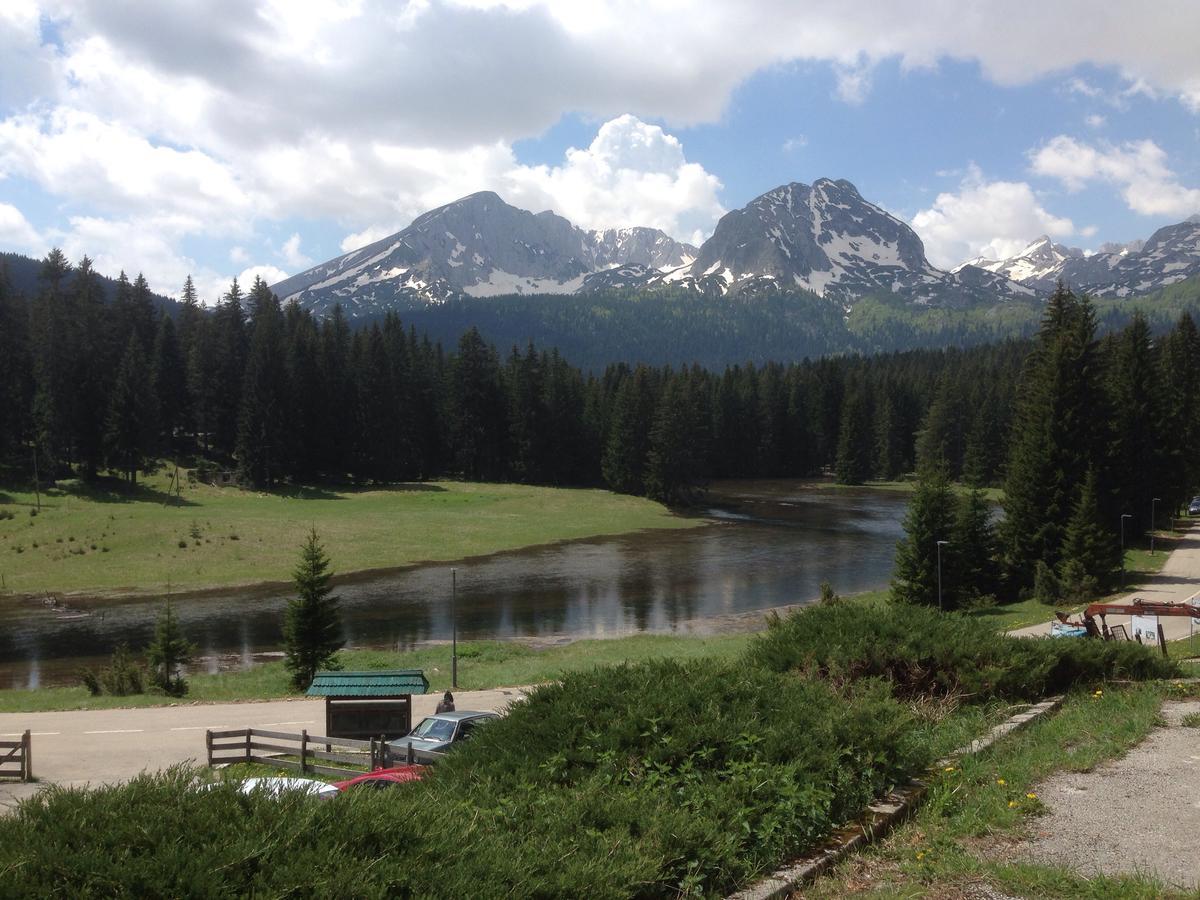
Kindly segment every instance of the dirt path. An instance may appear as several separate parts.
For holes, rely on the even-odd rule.
[[[1126,602],[1138,598],[1156,602],[1183,603],[1200,593],[1200,525],[1194,524],[1184,532],[1160,572],[1149,577],[1143,585],[1120,600]],[[1191,619],[1185,616],[1175,617],[1159,617],[1167,641],[1188,637],[1192,632]],[[1050,633],[1052,614],[1045,623],[1012,631],[1017,636],[1042,636]],[[1107,616],[1109,627],[1120,624],[1129,629],[1130,616]]]
[[[0,809],[36,792],[45,782],[69,785],[100,784],[126,780],[144,771],[157,771],[175,764],[205,759],[205,729],[258,727],[297,733],[303,728],[319,733],[324,726],[324,700],[286,700],[128,709],[68,711],[0,714],[0,740],[31,729],[33,773],[40,783],[27,784],[0,782]],[[464,710],[501,710],[525,695],[521,688],[456,693],[456,708]],[[441,694],[428,694],[413,697],[413,722],[433,712]]]
[[[1083,875],[1147,873],[1184,890],[1200,886],[1200,859],[1195,852],[1200,828],[1200,729],[1185,727],[1180,722],[1186,714],[1200,712],[1200,701],[1167,702],[1162,710],[1167,726],[1157,729],[1123,758],[1106,763],[1089,773],[1058,774],[1035,789],[1049,813],[1034,822],[1035,837],[1021,848],[1022,857],[1069,867]]]

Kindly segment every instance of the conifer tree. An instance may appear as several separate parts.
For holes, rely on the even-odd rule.
[[[619,493],[640,494],[645,492],[644,476],[649,444],[649,433],[653,423],[655,405],[655,391],[648,368],[640,366],[622,380],[614,398],[611,419],[602,462],[603,479],[611,489]]]
[[[856,383],[847,387],[842,412],[836,459],[836,475],[838,483],[851,485],[862,484],[871,476],[873,465],[873,446],[870,409],[865,387]]]
[[[703,438],[701,432],[701,419],[695,398],[685,376],[680,375],[668,380],[658,401],[649,437],[649,445],[644,474],[644,484],[647,497],[669,504],[686,502],[690,500],[703,479]]]
[[[246,370],[241,380],[240,405],[238,425],[237,454],[240,474],[252,484],[270,489],[280,476],[280,459],[284,452],[286,427],[286,399],[282,315],[278,302],[261,281],[256,281],[254,327]]]
[[[1079,485],[1087,470],[1101,455],[1099,433],[1105,419],[1104,398],[1099,387],[1094,315],[1091,304],[1060,284],[1049,300],[1035,347],[1027,360],[1015,405],[1006,477],[1002,537],[1007,576],[1015,590],[1031,587],[1039,560],[1052,572],[1059,563],[1066,526]]]
[[[151,683],[170,696],[180,697],[187,693],[188,686],[181,670],[191,661],[196,649],[194,644],[187,640],[168,599],[157,618],[154,636],[146,651]]]
[[[956,505],[955,516],[948,547],[943,547],[943,566],[945,571],[948,560],[950,576],[948,586],[956,608],[987,597],[995,597],[999,589],[998,553],[992,521],[992,511],[981,488],[976,484],[960,497]],[[947,588],[944,570],[944,594]]]
[[[331,593],[329,561],[315,528],[308,535],[301,552],[301,560],[293,575],[297,596],[289,601],[284,620],[285,666],[291,673],[292,684],[299,690],[308,689],[318,669],[337,670],[341,667],[335,655],[344,644],[341,634],[340,598]]]
[[[159,416],[158,423],[161,437],[160,446],[174,450],[177,446],[177,432],[183,429],[191,418],[188,406],[187,372],[178,342],[174,322],[165,312],[160,319],[153,346],[152,373]]]
[[[121,471],[132,486],[135,482],[138,469],[143,468],[153,449],[156,430],[156,400],[154,396],[149,369],[140,339],[135,333],[130,335],[126,349],[117,372],[110,400],[105,441],[109,465]]]
[[[459,469],[467,478],[489,480],[502,476],[507,434],[505,402],[499,367],[494,350],[486,344],[477,329],[473,327],[461,337],[452,368],[450,391],[450,428],[455,460]]]
[[[1116,509],[1133,515],[1131,523],[1135,529],[1150,529],[1151,497],[1158,496],[1158,480],[1161,476],[1160,461],[1162,415],[1159,407],[1162,397],[1154,351],[1148,324],[1140,312],[1117,337],[1111,377],[1111,392],[1113,399],[1112,421],[1113,431],[1110,452],[1112,469],[1117,475]]]
[[[1062,557],[1057,579],[1062,598],[1072,603],[1088,602],[1117,585],[1121,566],[1121,550],[1111,528],[1106,528],[1101,520],[1098,481],[1095,469],[1090,468],[1079,492],[1066,532]]]
[[[895,601],[938,607],[939,552],[938,541],[951,541],[954,526],[956,505],[945,466],[928,466],[921,471],[903,523],[905,537],[898,543],[891,592]],[[943,546],[941,560],[942,604],[944,609],[952,609],[956,595],[953,590],[947,591],[947,575],[952,572],[951,561]]]

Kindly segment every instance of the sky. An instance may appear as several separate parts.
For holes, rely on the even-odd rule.
[[[558,212],[584,228],[650,225],[697,244],[709,235],[722,214],[783,183],[828,177],[850,179],[863,196],[914,226],[932,263],[946,268],[975,256],[1007,257],[1041,234],[1088,250],[1141,238],[1200,211],[1200,4],[1189,0],[1037,0],[859,0],[855,3],[790,0],[408,0],[1,0],[0,5],[0,248],[39,256],[58,245],[74,261],[87,254],[104,274],[143,272],[157,291],[175,296],[190,273],[204,301],[213,302],[234,278],[274,282],[405,227],[419,213],[479,190],[494,190],[514,206]]]

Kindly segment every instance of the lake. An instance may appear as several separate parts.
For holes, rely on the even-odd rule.
[[[890,576],[908,495],[869,489],[838,489],[795,480],[724,483],[715,490],[703,515],[711,522],[692,529],[647,532],[563,543],[456,562],[418,566],[338,586],[347,647],[404,649],[451,638],[452,568],[456,570],[455,614],[458,638],[548,641],[619,636],[642,632],[690,632],[713,629],[713,621],[815,599],[824,580],[844,594],[884,587]],[[121,640],[138,649],[149,641],[161,601],[141,599],[95,601],[71,600],[66,607],[36,600],[0,603],[0,687],[21,688],[77,683],[78,667],[103,663]],[[198,669],[212,671],[245,667],[279,654],[286,592],[235,590],[217,595],[175,598],[172,602],[187,636],[199,646]]]

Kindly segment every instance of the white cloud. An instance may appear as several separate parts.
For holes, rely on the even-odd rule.
[[[1069,218],[1053,215],[1043,207],[1030,186],[1025,182],[987,181],[977,167],[972,164],[956,192],[943,192],[938,195],[930,208],[919,211],[912,219],[912,225],[923,240],[928,258],[938,267],[949,268],[967,259],[982,256],[993,259],[1007,258],[1019,252],[1034,238],[1044,233],[1060,239],[1075,233],[1075,226]]]
[[[229,249],[229,259],[236,264],[244,264],[249,262],[250,257],[246,250],[241,245],[235,245]]]
[[[35,253],[39,255],[45,250],[45,241],[19,209],[11,204],[0,202],[0,247]]]
[[[1107,121],[1105,116],[1097,114],[1087,115],[1085,122],[1090,128],[1098,129],[1104,127]]]
[[[785,140],[781,148],[784,153],[793,153],[807,147],[809,142],[806,135],[798,134]]]
[[[510,188],[499,192],[512,203],[534,209],[549,207],[583,228],[641,225],[659,228],[681,239],[692,239],[696,233],[709,233],[724,210],[717,198],[722,183],[698,164],[687,162],[680,141],[657,126],[648,124],[629,114],[604,123],[587,149],[569,148],[563,166],[517,166],[502,176]]]
[[[1152,140],[1129,141],[1116,146],[1105,142],[1093,145],[1062,134],[1030,152],[1032,172],[1057,179],[1070,191],[1079,191],[1092,182],[1110,183],[1118,187],[1121,195],[1131,210],[1143,215],[1186,216],[1200,210],[1200,190],[1182,185],[1167,164],[1167,154]]]
[[[853,65],[835,65],[836,84],[835,97],[851,105],[857,105],[863,103],[870,91],[871,83],[872,66],[867,63],[857,63]]]
[[[298,233],[293,233],[284,243],[281,250],[281,255],[288,266],[294,270],[306,268],[312,264],[312,259],[300,251],[301,237]]]

